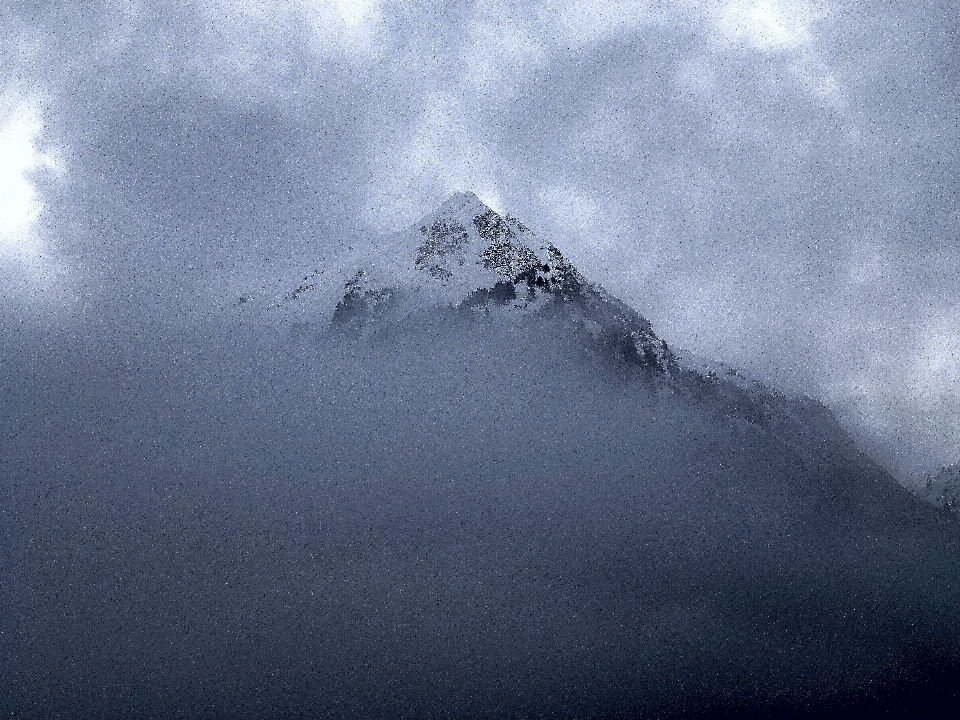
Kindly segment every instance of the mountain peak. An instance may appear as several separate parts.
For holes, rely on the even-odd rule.
[[[499,214],[484,203],[472,192],[458,192],[451,196],[435,211],[427,215],[407,231],[399,234],[391,244],[405,258],[409,275],[404,279],[420,287],[443,286],[452,292],[466,294],[481,288],[488,288],[500,281],[515,281],[519,275],[548,262],[548,248],[542,246],[531,230],[511,216]]]
[[[598,285],[588,282],[552,242],[542,242],[531,229],[510,215],[498,213],[484,204],[474,192],[457,192],[415,225],[385,240],[347,273],[349,278],[333,316],[334,325],[360,327],[378,319],[396,321],[415,312],[439,307],[518,316],[558,310],[572,321],[571,327],[581,329],[614,348],[626,359],[664,370],[677,364],[672,352],[638,313]]]
[[[460,225],[471,235],[471,229],[477,225],[476,218],[481,217],[486,217],[493,221],[507,221],[510,217],[501,215],[487,205],[473,192],[457,192],[452,195],[435,210],[427,214],[417,223],[413,227],[422,234],[423,226],[430,228],[438,222],[450,225]]]
[[[490,208],[482,202],[478,196],[472,191],[457,192],[452,195],[439,207],[437,212],[461,211],[469,208],[481,211],[491,210]]]

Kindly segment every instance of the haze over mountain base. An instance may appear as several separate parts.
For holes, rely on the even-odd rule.
[[[64,339],[4,370],[6,413],[2,421],[4,664],[2,711],[20,717],[598,717],[738,712],[772,707],[799,713],[897,707],[914,681],[942,674],[908,702],[957,702],[951,683],[960,664],[960,525],[949,514],[919,503],[851,446],[826,411],[810,402],[752,395],[728,383],[667,376],[580,331],[565,314],[524,317],[435,309],[361,330],[294,338],[258,325],[195,337],[131,343],[119,355]]]

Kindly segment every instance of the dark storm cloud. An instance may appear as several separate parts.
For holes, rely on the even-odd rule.
[[[776,0],[584,3],[545,0],[539,3],[223,2],[19,4],[6,11],[2,71],[6,106],[38,102],[43,128],[37,144],[61,158],[61,177],[33,177],[45,210],[31,232],[47,256],[74,273],[39,273],[35,288],[55,282],[71,289],[60,298],[89,298],[89,312],[104,315],[103,297],[139,299],[134,317],[145,307],[180,321],[242,290],[275,282],[288,268],[338,254],[353,234],[393,230],[416,219],[455,189],[471,189],[557,238],[588,273],[639,307],[670,341],[741,364],[787,385],[820,395],[887,445],[903,468],[955,459],[960,439],[950,420],[960,408],[959,309],[952,294],[960,266],[958,227],[957,20],[948,4],[931,2],[894,10],[862,2],[788,3]]]

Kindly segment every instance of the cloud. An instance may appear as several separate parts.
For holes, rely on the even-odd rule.
[[[656,4],[645,0],[614,0],[610,2],[595,0],[588,2],[571,2],[567,0],[553,0],[540,4],[540,17],[552,26],[550,33],[555,41],[570,49],[579,49],[615,38],[628,36],[654,21],[665,11]]]
[[[807,21],[810,10],[806,3],[794,3],[788,4],[774,0],[734,0],[725,4],[720,10],[716,19],[716,27],[727,41],[747,46],[754,49],[772,52],[796,49],[810,42],[810,34]]]
[[[0,57],[3,87],[16,87],[1,122],[16,151],[4,154],[4,188],[17,201],[4,205],[4,225],[85,275],[92,314],[121,316],[120,306],[169,318],[200,310],[242,269],[242,283],[258,286],[252,267],[279,281],[279,258],[310,271],[316,259],[336,256],[359,235],[399,229],[456,191],[470,189],[557,240],[590,274],[648,314],[670,342],[747,366],[757,373],[832,400],[894,443],[896,421],[921,427],[923,413],[946,425],[952,396],[951,296],[960,267],[959,115],[955,15],[930,8],[887,8],[853,1],[713,0],[578,2],[567,0],[461,2],[185,0],[173,3],[94,0],[80,5],[19,5],[5,16]],[[62,160],[64,182],[51,182],[50,146]],[[955,450],[946,439],[924,461]],[[110,313],[102,297],[117,299]]]
[[[44,139],[44,121],[41,103],[19,92],[9,90],[0,100],[0,227],[0,323],[9,315],[22,324],[28,319],[34,322],[66,322],[75,291],[68,265],[50,241],[51,220],[58,208],[49,206],[49,189],[65,184],[66,169],[58,153]]]
[[[388,42],[378,4],[375,0],[297,0],[290,2],[275,0],[200,0],[196,11],[203,20],[197,27],[201,42],[191,55],[193,68],[214,90],[221,86],[224,92],[242,95],[254,88],[258,94],[295,92],[309,70],[310,63],[344,59],[349,63],[364,63],[373,61]]]
[[[921,406],[930,402],[949,397],[954,402],[960,404],[960,307],[942,309],[920,325],[918,346],[916,351],[915,372],[911,388],[914,399]]]
[[[532,69],[542,64],[546,58],[544,41],[535,25],[521,12],[515,12],[508,4],[487,0],[476,4],[466,24],[467,38],[459,52],[458,62],[462,70],[464,81],[471,84],[490,102],[502,102],[514,94]]]
[[[0,121],[0,247],[13,248],[22,251],[29,249],[36,241],[32,228],[39,218],[42,207],[31,174],[43,169],[59,171],[60,167],[53,156],[40,150],[36,143],[41,130],[40,112],[35,104],[21,100]]]
[[[481,128],[474,123],[475,111],[469,104],[443,91],[420,97],[420,109],[415,123],[400,130],[390,128],[386,137],[377,138],[378,153],[370,159],[370,174],[375,180],[371,183],[364,220],[372,232],[390,232],[399,229],[435,207],[438,201],[457,191],[472,191],[488,199],[494,206],[499,204],[500,191],[510,167],[500,164],[494,149],[485,143]]]

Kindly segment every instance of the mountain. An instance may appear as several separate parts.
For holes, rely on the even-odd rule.
[[[321,265],[272,309],[249,300],[214,318],[204,333],[157,336],[149,329],[122,344],[62,335],[44,347],[23,346],[4,367],[0,421],[0,577],[0,713],[11,717],[406,718],[847,717],[960,711],[960,525],[953,514],[917,500],[857,448],[822,404],[776,391],[732,369],[668,347],[641,315],[583,276],[558,249],[512,218],[492,212],[471,195],[457,195],[416,226],[357,251],[339,269]]]
[[[558,332],[593,352],[603,363],[646,370],[648,379],[692,396],[723,397],[726,410],[752,421],[762,418],[779,426],[785,437],[839,441],[863,463],[870,463],[856,450],[824,406],[809,398],[792,398],[725,364],[671,348],[654,331],[650,322],[595,282],[589,281],[552,242],[540,240],[531,229],[509,214],[499,214],[484,204],[474,193],[456,193],[434,211],[410,227],[377,243],[371,250],[350,258],[342,272],[348,276],[330,319],[331,330],[356,335],[379,328],[413,325],[413,318],[430,316],[491,321],[501,328],[541,328],[546,323],[559,323]],[[305,283],[287,296],[292,302],[316,286]],[[816,455],[817,449],[806,449],[806,455]]]
[[[457,541],[463,563],[479,558],[483,583],[530,583],[532,593],[560,593],[566,599],[510,600],[505,588],[493,591],[514,637],[506,645],[471,635],[478,648],[510,647],[517,660],[477,668],[480,677],[499,677],[511,667],[547,682],[532,659],[535,645],[555,659],[558,674],[591,694],[591,712],[610,712],[602,687],[619,687],[621,711],[692,712],[708,707],[769,708],[796,713],[804,701],[817,712],[890,703],[896,694],[942,671],[956,674],[960,634],[960,585],[960,526],[929,510],[858,449],[822,403],[781,393],[735,369],[670,348],[639,313],[587,278],[554,245],[511,216],[494,211],[466,192],[352,262],[323,343],[350,366],[346,429],[366,427],[371,459],[385,452],[396,497],[420,496],[419,478],[449,504],[431,520]],[[511,602],[549,629],[553,642],[534,641],[534,627],[513,613]],[[510,685],[518,693],[539,708],[546,695]],[[582,662],[560,647],[586,647]],[[429,557],[432,542],[407,541]],[[647,674],[661,684],[655,691],[639,678]],[[498,638],[504,626],[479,623]]]

